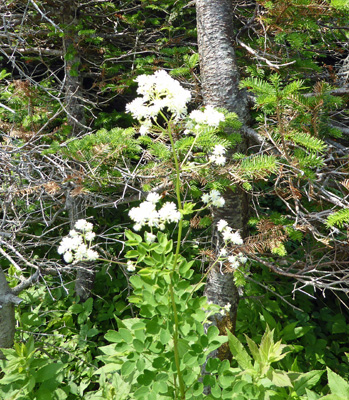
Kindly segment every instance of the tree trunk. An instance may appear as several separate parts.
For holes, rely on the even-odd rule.
[[[79,66],[81,62],[79,45],[78,43],[79,39],[76,27],[78,19],[77,3],[73,0],[65,0],[62,4],[62,19],[64,31],[63,47],[65,56],[65,82],[64,89],[65,95],[64,104],[68,122],[71,127],[70,136],[77,136],[86,132],[84,109],[82,94],[82,84],[79,71]],[[86,263],[82,263],[77,266],[77,271],[75,283],[75,292],[83,302],[89,298],[94,284],[95,274]],[[71,228],[73,228],[75,223],[78,219],[85,218],[86,214],[83,199],[79,196],[71,196],[70,191],[66,198],[66,205],[69,215]]]
[[[15,305],[18,305],[22,300],[13,294],[8,284],[4,272],[0,266],[0,348],[10,348],[13,346],[15,331]],[[3,353],[0,350],[0,359],[3,359],[4,357]]]
[[[78,22],[78,15],[76,2],[73,0],[66,0],[62,2],[62,18],[64,34],[63,41],[63,51],[65,58],[65,77],[64,88],[65,96],[64,103],[67,116],[68,122],[72,129],[70,135],[75,136],[84,133],[85,121],[84,109],[82,93],[82,88],[81,75],[79,72],[79,67],[81,63],[78,33],[76,29],[76,26]]]
[[[245,92],[239,90],[239,73],[232,41],[233,35],[233,26],[231,0],[196,0],[198,43],[200,62],[200,74],[202,82],[202,92],[205,105],[212,105],[216,107],[225,107],[228,111],[237,113],[241,122],[245,123],[248,117],[247,98]],[[233,273],[222,273],[218,265],[209,274],[205,290],[205,294],[210,302],[223,306],[227,304],[231,305],[229,317],[218,314],[212,318],[212,322],[225,334],[225,326],[234,332],[236,319],[239,296],[234,280]],[[246,194],[241,190],[237,188],[234,192],[230,190],[225,193],[224,197],[226,201],[225,206],[214,211],[214,226],[221,219],[225,219],[233,229],[239,229],[243,237],[246,233],[248,214],[248,200]],[[230,358],[228,347],[222,347],[212,354],[211,357]],[[220,246],[221,240],[218,233],[214,227],[213,239],[217,246],[216,251]],[[248,146],[244,139],[238,150],[243,151]]]

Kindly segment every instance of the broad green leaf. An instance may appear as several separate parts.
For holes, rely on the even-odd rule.
[[[272,375],[271,380],[275,386],[276,385],[278,387],[292,387],[292,384],[290,379],[285,371],[272,371]]]
[[[55,377],[58,373],[58,372],[62,370],[64,366],[64,364],[60,363],[53,363],[40,368],[36,373],[36,381],[38,382],[42,382],[47,381]]]
[[[345,399],[349,399],[349,383],[340,376],[331,370],[327,367],[328,383],[329,386],[331,390],[331,393],[344,398]]]
[[[118,332],[114,331],[115,330],[111,331],[111,330],[104,335],[105,339],[109,341],[110,342],[114,343],[118,343],[122,341],[122,339]]]
[[[246,335],[245,336],[246,340],[249,348],[255,361],[261,363],[261,359],[260,354],[258,347],[255,342]]]
[[[125,230],[125,235],[129,241],[135,241],[137,243],[141,243],[143,240],[143,238],[139,235],[129,230],[127,230],[126,232]]]
[[[134,371],[135,371],[136,363],[133,361],[127,361],[122,365],[121,370],[121,374],[124,376],[126,376],[130,374]]]
[[[285,341],[293,340],[299,338],[303,336],[310,331],[310,330],[314,328],[310,326],[301,327],[297,327],[298,322],[293,322],[295,323],[288,324],[280,333],[280,337]]]
[[[237,361],[239,365],[242,369],[253,368],[251,361],[251,358],[239,340],[227,329],[228,340],[230,351]]]
[[[313,370],[315,371],[310,371],[306,373],[301,374],[296,380],[294,384],[294,389],[299,397],[305,394],[307,388],[311,388],[318,382],[322,375],[324,371],[318,370]]]

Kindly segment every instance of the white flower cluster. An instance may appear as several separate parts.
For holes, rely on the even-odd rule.
[[[223,166],[224,166],[226,162],[226,158],[224,155],[226,151],[225,147],[222,145],[218,145],[220,144],[216,145],[212,153],[212,154],[209,158],[210,161],[213,162],[218,165]]]
[[[127,268],[126,266],[127,271],[132,272],[133,272],[137,269],[136,268],[132,261],[130,260],[128,261],[127,262]]]
[[[241,245],[243,244],[243,240],[240,235],[239,231],[233,232],[232,233],[232,228],[228,226],[228,222],[222,219],[218,222],[217,226],[217,230],[222,234],[224,242],[228,243],[229,242],[236,245]]]
[[[229,227],[226,220],[221,219],[217,225],[217,230],[222,234],[225,244],[230,243],[234,245],[243,245],[243,240],[240,235],[239,231],[233,232],[231,227]],[[248,258],[246,257],[241,253],[231,255],[227,257],[228,263],[229,261],[231,269],[235,269],[239,267],[239,265],[244,264],[248,261]],[[224,247],[220,250],[219,257],[226,257],[228,253],[226,248]]]
[[[227,305],[221,307],[220,314],[224,316],[228,314],[229,314],[231,308],[231,304],[229,303],[225,304]]]
[[[248,259],[241,253],[240,253],[236,255],[232,255],[228,257],[228,260],[231,265],[229,266],[233,269],[235,269],[239,267],[239,265],[244,264],[246,263]]]
[[[204,111],[196,110],[192,111],[189,116],[189,118],[193,120],[195,123],[200,124],[204,124],[213,127],[218,127],[220,122],[224,122],[225,118],[224,114],[214,109],[213,106],[209,105],[207,106],[206,106]]]
[[[225,201],[218,190],[210,190],[212,191],[208,194],[204,194],[202,197],[202,201],[206,204],[211,204],[216,207],[222,207],[225,203]]]
[[[81,219],[75,223],[74,228],[69,233],[69,235],[63,238],[58,248],[58,253],[62,255],[65,262],[69,263],[81,261],[92,261],[96,260],[99,256],[97,252],[91,248],[91,242],[95,237],[95,233],[91,230],[93,229],[93,225],[85,220]]]
[[[134,230],[139,231],[143,226],[147,225],[151,227],[155,227],[161,230],[165,229],[165,223],[177,222],[181,219],[181,215],[177,208],[176,204],[172,202],[166,202],[160,210],[156,210],[156,204],[159,200],[162,197],[156,193],[149,193],[146,200],[137,207],[132,208],[129,212],[129,216],[135,223]],[[148,233],[147,238],[148,241],[155,240],[155,238]]]
[[[130,103],[126,105],[126,111],[132,114],[141,124],[140,133],[144,135],[149,132],[152,123],[151,119],[155,119],[161,110],[166,109],[171,112],[176,120],[186,115],[187,111],[186,105],[189,101],[191,97],[191,93],[183,87],[164,70],[160,70],[151,75],[141,75],[136,78],[138,85],[137,93],[142,96],[137,98]]]

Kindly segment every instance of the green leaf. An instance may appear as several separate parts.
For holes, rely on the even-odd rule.
[[[126,253],[125,257],[128,258],[138,258],[139,256],[139,251],[137,250],[130,250]]]
[[[187,202],[185,203],[184,204],[182,211],[181,209],[181,214],[184,215],[188,215],[193,213],[193,210],[195,206],[195,203]]]
[[[318,370],[313,370],[315,371],[310,371],[306,373],[301,374],[296,380],[294,383],[294,389],[299,397],[305,394],[306,390],[306,389],[311,388],[318,382],[322,375],[324,371]]]
[[[133,241],[137,243],[141,243],[143,240],[143,238],[139,235],[129,230],[125,231],[125,236],[126,236],[128,240]]]
[[[136,363],[133,361],[127,361],[122,365],[121,370],[121,374],[124,376],[126,376],[132,373],[135,369]]]
[[[109,341],[110,342],[114,343],[118,343],[122,341],[122,339],[118,332],[114,331],[115,330],[110,330],[104,335],[105,339]]]
[[[344,399],[349,399],[349,385],[347,381],[343,378],[331,370],[327,367],[328,383],[329,386],[331,390],[331,393],[343,398]]]
[[[293,322],[285,327],[280,333],[280,338],[281,336],[284,341],[294,340],[303,336],[309,332],[314,327],[308,326],[297,327],[298,322]]]
[[[272,374],[271,380],[275,386],[276,385],[278,387],[292,387],[292,385],[291,381],[289,377],[285,371],[277,371],[273,370],[271,376]]]
[[[55,377],[58,373],[60,371],[63,369],[64,365],[63,363],[53,363],[40,368],[36,373],[36,382],[42,382],[47,381]]]
[[[239,365],[242,369],[247,369],[252,368],[251,358],[239,340],[227,329],[228,340],[230,351],[237,361]]]
[[[246,335],[245,336],[246,340],[249,348],[255,361],[261,363],[261,359],[259,350],[255,342]]]
[[[306,400],[316,400],[320,399],[320,396],[316,393],[307,389],[306,390]]]

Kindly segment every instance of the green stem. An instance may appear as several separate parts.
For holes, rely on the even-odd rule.
[[[183,210],[180,193],[180,170],[177,156],[176,151],[174,146],[174,142],[170,126],[170,124],[168,124],[169,128],[168,127],[168,132],[171,144],[172,149],[176,172],[175,187],[177,199],[178,209],[179,211]],[[177,262],[180,250],[182,231],[182,219],[180,219],[178,226],[178,230],[177,243],[175,257],[173,267],[173,271],[174,271],[177,264]]]
[[[175,299],[173,285],[173,275],[175,271],[177,265],[180,249],[182,233],[182,229],[183,223],[181,218],[178,224],[178,230],[177,243],[172,272],[171,271],[170,277],[171,281],[169,287],[173,313],[174,317],[174,332],[173,336],[174,350],[175,362],[177,371],[179,387],[180,391],[180,399],[183,400],[185,399],[185,388],[181,371],[180,370],[180,365],[178,345],[179,335],[179,327],[178,314]],[[179,211],[183,209],[181,201],[180,190],[180,170],[171,129],[171,125],[172,124],[168,123],[168,132],[171,144],[175,166],[176,174],[175,188],[176,192],[178,207]]]

